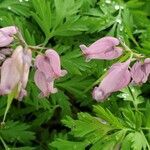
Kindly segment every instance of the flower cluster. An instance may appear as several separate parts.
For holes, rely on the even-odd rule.
[[[120,90],[125,87],[131,82],[136,84],[140,84],[145,83],[148,79],[150,72],[150,58],[146,58],[145,60],[139,60],[133,64],[130,70],[130,65],[132,61],[132,58],[130,58],[124,62],[120,62],[115,64],[111,66],[106,75],[101,82],[98,87],[95,87],[93,93],[93,98],[98,101],[104,100],[112,93]],[[1,67],[0,90],[0,95],[10,94],[13,91],[15,91],[15,98],[19,99],[21,100],[27,93],[25,89],[28,81],[28,78],[32,60],[32,52],[29,46],[26,45],[25,47],[21,46],[17,46],[15,50],[13,50],[13,54],[3,62]],[[56,93],[57,89],[54,86],[54,81],[59,78],[65,76],[67,72],[66,70],[62,70],[61,67],[60,57],[56,51],[52,49],[47,49],[44,54],[39,54],[35,59],[34,65],[36,69],[34,80],[37,86],[41,91],[41,95],[45,97],[52,93]],[[110,60],[115,59],[119,57],[123,54],[123,48],[119,46],[120,42],[118,39],[110,36],[108,36],[100,39],[95,42],[88,47],[82,44],[80,47],[83,53],[87,60],[96,59]],[[10,45],[14,40],[15,34],[19,33],[18,29],[14,26],[2,28],[0,30],[0,60],[3,55],[7,55],[10,51]]]
[[[106,99],[112,93],[118,91],[127,86],[130,82],[134,83],[139,84],[145,83],[147,81],[150,74],[150,58],[147,58],[143,61],[145,62],[139,61],[138,61],[133,65],[131,69],[128,68],[130,68],[129,66],[132,60],[131,61],[131,58],[126,61],[122,63],[117,63],[111,66],[107,73],[107,74],[101,82],[98,87],[95,87],[93,91],[93,98],[97,101],[102,101]],[[109,60],[117,58],[122,55],[123,51],[124,50],[120,47],[116,47],[118,44],[119,46],[119,41],[117,38],[111,37],[104,37],[95,42],[91,45],[88,47],[87,47],[84,45],[80,45],[80,47],[83,52],[83,53],[87,59],[100,59]]]
[[[28,78],[32,60],[32,52],[29,46],[22,47],[24,46],[18,45],[15,50],[13,50],[11,57],[7,58],[2,64],[0,72],[1,76],[0,81],[0,95],[10,94],[10,93],[14,92],[15,94],[14,98],[21,100],[22,100],[23,97],[27,95],[27,93],[25,89],[28,81]],[[43,96],[47,96],[51,93],[55,93],[58,91],[57,90],[54,86],[54,81],[60,77],[62,77],[68,72],[66,71],[61,69],[60,57],[56,51],[51,49],[45,50],[45,54],[38,55],[35,59],[35,66],[37,69],[34,76],[35,82],[38,87],[41,91],[41,95]],[[1,28],[0,31],[0,46],[1,50],[0,52],[3,52],[5,55],[8,54],[10,48],[8,48],[10,44],[14,41],[14,36],[19,32],[15,26],[11,26],[9,27]],[[0,53],[0,59],[2,54],[3,53]]]

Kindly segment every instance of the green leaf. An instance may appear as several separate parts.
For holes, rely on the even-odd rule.
[[[61,139],[56,139],[54,142],[50,143],[50,147],[51,146],[55,148],[57,148],[57,150],[85,150],[86,145],[87,147],[87,142],[77,142],[69,141]]]
[[[0,3],[0,8],[1,10],[5,10],[5,11],[14,13],[14,14],[26,17],[29,17],[30,15],[30,2],[23,1],[21,2],[18,0],[12,0],[14,1],[10,0],[5,0],[1,2]]]
[[[41,29],[44,33],[47,39],[49,37],[51,33],[50,30],[52,26],[52,22],[51,9],[51,2],[46,0],[32,0],[32,4],[34,9],[36,9],[34,10],[36,11],[31,13],[33,17],[37,23],[40,27]]]
[[[142,150],[142,149],[146,150],[148,148],[149,150],[150,146],[147,141],[147,140],[143,134],[144,133],[137,132],[133,132],[135,133],[130,133],[128,136],[128,137],[132,144],[131,143],[131,148],[133,148],[133,150]]]
[[[134,105],[136,107],[140,104],[144,102],[144,101],[143,97],[139,96],[141,95],[141,90],[138,88],[132,86],[128,86],[130,87],[127,87],[120,91],[123,92],[117,96],[121,98],[122,98],[126,101],[131,101]]]
[[[141,127],[142,123],[143,119],[142,121],[143,114],[142,113],[137,111],[138,112],[134,112],[130,109],[123,109],[123,111],[122,112],[125,119],[125,123],[129,126],[129,128],[137,130]]]
[[[35,138],[34,133],[29,130],[30,126],[24,123],[11,121],[9,121],[3,126],[1,126],[0,130],[0,134],[3,139],[9,142],[11,141],[15,142],[13,141],[20,141],[22,143],[28,143]]]
[[[96,117],[93,117],[87,113],[78,113],[78,120],[74,120],[69,117],[68,117],[62,121],[66,126],[72,129],[71,132],[75,137],[85,137],[89,140],[94,143],[95,142],[105,135],[108,134],[106,133],[112,129],[109,125],[108,125],[104,123],[103,122],[102,120]]]
[[[92,68],[85,62],[85,61],[81,56],[80,58],[81,54],[82,53],[78,53],[80,52],[74,50],[74,51],[69,52],[65,55],[62,57],[62,66],[66,69],[67,69],[70,74],[77,75],[82,75],[82,72],[87,70],[88,69]]]
[[[94,111],[98,117],[99,117],[110,124],[114,127],[118,128],[122,128],[123,126],[120,119],[115,116],[107,109],[105,109],[99,105],[100,106],[94,106]]]
[[[56,105],[60,107],[62,111],[61,112],[61,116],[63,117],[67,117],[65,116],[70,115],[70,117],[72,113],[71,110],[71,102],[70,104],[69,99],[63,92],[59,92],[51,96],[52,100],[52,104],[53,102],[55,106]]]
[[[9,148],[9,150],[35,150],[35,148],[26,146],[27,147],[21,147],[13,148]]]

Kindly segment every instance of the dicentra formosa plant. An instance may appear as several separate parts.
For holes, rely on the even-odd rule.
[[[84,45],[80,45],[81,50],[88,61],[92,59],[112,60],[121,57],[119,61],[111,66],[109,70],[92,85],[92,87],[100,82],[99,86],[94,88],[93,94],[93,98],[97,101],[102,101],[106,99],[112,93],[120,90],[125,87],[132,82],[138,84],[145,83],[148,79],[150,72],[150,58],[146,58],[143,62],[143,56],[134,52],[127,47],[121,40],[111,36],[107,36],[100,39],[95,42],[88,47]],[[0,90],[0,95],[8,94],[8,102],[3,121],[4,122],[7,113],[13,99],[14,98],[21,100],[28,94],[25,89],[27,84],[28,80],[29,73],[32,62],[32,50],[43,49],[43,47],[33,46],[27,45],[22,36],[18,28],[14,26],[9,27],[1,28],[0,31],[0,47],[2,52],[3,50],[3,55],[7,55],[11,51],[12,47],[11,43],[15,42],[15,39],[20,41],[20,44],[13,50],[12,55],[8,58],[4,59],[1,67]],[[54,81],[59,78],[65,76],[67,72],[66,70],[61,70],[60,56],[56,51],[52,49],[48,49],[44,48],[46,50],[44,54],[41,53],[37,55],[35,59],[34,66],[36,70],[34,78],[36,86],[41,90],[41,96],[45,97],[57,92],[57,88],[54,88]],[[124,60],[121,56],[125,54],[126,50],[130,54],[129,58]],[[132,61],[137,61],[131,68],[129,67]]]

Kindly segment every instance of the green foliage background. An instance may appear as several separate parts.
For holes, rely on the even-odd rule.
[[[35,68],[31,68],[30,76],[27,88],[28,96],[21,102],[14,100],[6,120],[6,124],[0,126],[0,149],[13,150],[118,150],[119,148],[123,150],[150,150],[150,86],[149,82],[140,87],[129,87],[118,93],[113,94],[108,100],[102,103],[97,103],[91,98],[92,85],[105,71],[114,61],[107,61],[95,60],[87,63],[81,53],[79,45],[84,43],[88,45],[100,38],[104,36],[109,35],[122,38],[125,43],[132,49],[149,57],[150,55],[150,0],[70,0],[0,0],[0,26],[3,27],[10,25],[14,25],[18,26],[28,44],[33,45],[37,45],[42,44],[42,46],[53,48],[61,55],[62,67],[68,71],[67,76],[56,81],[56,86],[59,90],[59,92],[50,96],[49,98],[39,98],[39,91],[35,85],[33,79]],[[2,120],[6,106],[6,96],[0,97],[0,116]],[[37,52],[32,52],[34,57],[37,55]]]

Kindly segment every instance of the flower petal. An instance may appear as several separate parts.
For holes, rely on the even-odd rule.
[[[11,92],[11,90],[13,90],[18,83],[20,79],[20,74],[17,68],[16,67],[16,66],[13,59],[12,58],[8,58],[3,64],[1,70],[1,75],[0,90],[0,95],[7,94]]]
[[[54,74],[50,63],[48,58],[47,57],[42,55],[38,55],[35,60],[35,65],[38,69],[39,71],[43,72],[47,80],[48,79],[50,81],[54,78]]]
[[[9,26],[7,27],[1,28],[0,31],[1,31],[5,34],[11,36],[12,36],[18,32],[18,31],[17,27],[13,26]]]
[[[53,81],[49,83],[46,78],[43,72],[42,72],[38,70],[35,72],[34,80],[36,84],[38,87],[42,92],[43,93],[41,93],[43,97],[44,95],[44,97],[49,95],[50,93],[54,93],[58,91],[53,87]]]
[[[13,35],[17,33],[18,29],[14,26],[8,26],[10,27],[1,28],[0,31],[0,47],[4,47],[7,46],[14,40]]]
[[[122,48],[117,47],[115,46],[119,45],[119,40],[117,38],[111,37],[105,37],[103,38],[102,38],[98,40],[88,47],[87,47],[84,45],[80,45],[80,47],[83,53],[86,57],[88,60],[93,59],[104,59],[108,60],[118,58],[120,55],[121,57],[122,52]]]
[[[94,99],[98,100],[97,101],[105,99],[113,92],[119,91],[120,90],[129,84],[131,77],[130,73],[128,69],[129,63],[131,61],[128,61],[124,63],[118,63],[112,66],[108,72],[108,73],[104,79],[102,81],[99,86],[100,87],[96,87],[93,92]]]
[[[9,36],[0,31],[0,47],[4,47],[7,46],[13,41],[13,37],[9,37]]]
[[[55,50],[50,49],[45,52],[45,53],[49,60],[49,62],[51,66],[55,76],[55,78],[58,78],[63,76],[68,72],[64,70],[62,71],[61,69],[60,58],[58,54]]]

